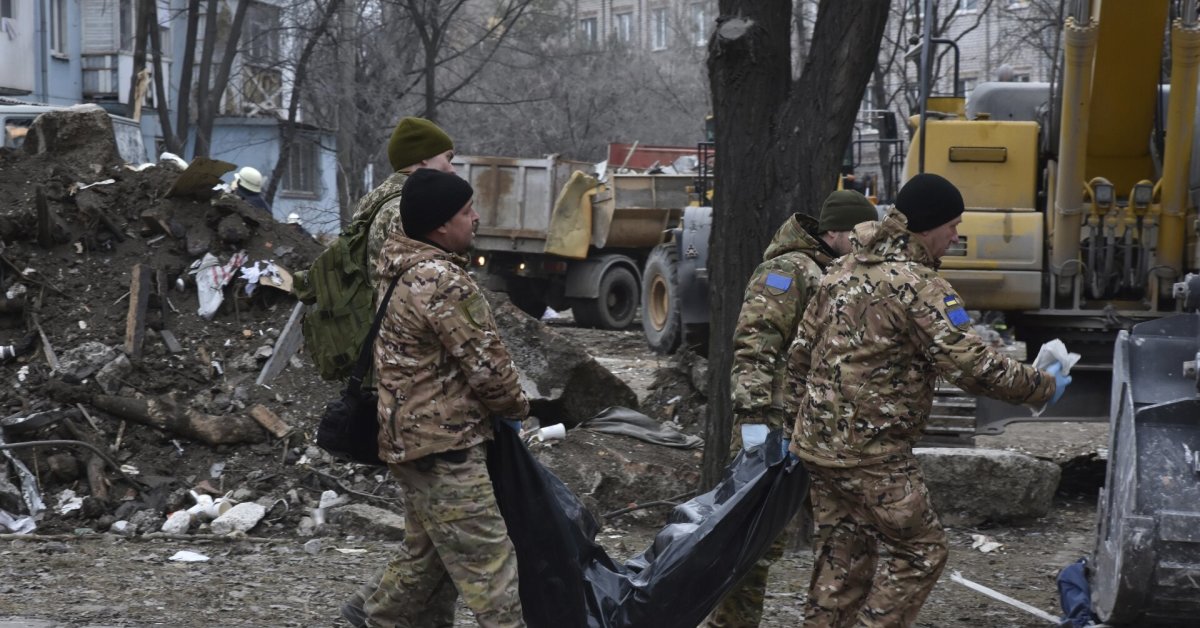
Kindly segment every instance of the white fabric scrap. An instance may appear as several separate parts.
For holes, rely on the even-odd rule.
[[[261,278],[265,276],[276,286],[282,286],[283,281],[278,268],[271,260],[260,260],[241,268],[241,278],[247,281],[245,291],[248,296],[253,294],[258,285]]]
[[[10,533],[19,534],[27,534],[31,533],[37,528],[33,517],[25,516],[15,517],[4,510],[0,510],[0,528],[7,529]]]
[[[1056,362],[1062,364],[1061,375],[1069,375],[1070,371],[1081,358],[1080,354],[1067,351],[1065,344],[1057,338],[1043,344],[1033,363],[1034,367],[1044,371]],[[1048,403],[1033,411],[1033,417],[1039,416],[1045,411],[1049,404]]]
[[[221,265],[219,259],[210,253],[206,253],[204,257],[191,265],[189,273],[196,275],[197,292],[200,305],[197,311],[198,315],[209,320],[213,317],[223,301],[223,289],[233,277],[234,272],[245,262],[247,255],[245,251],[238,251],[225,265]]]
[[[182,550],[177,552],[168,559],[172,561],[183,562],[207,562],[210,558],[200,553],[184,550]]]
[[[66,489],[57,496],[57,502],[56,511],[61,515],[65,515],[71,512],[82,508],[82,498],[76,495],[74,491],[70,489]]]

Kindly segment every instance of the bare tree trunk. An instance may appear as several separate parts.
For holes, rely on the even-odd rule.
[[[348,223],[354,208],[354,200],[361,197],[362,176],[355,139],[359,118],[359,108],[355,96],[357,92],[358,54],[360,39],[358,32],[358,16],[353,4],[343,4],[339,13],[339,35],[336,42],[338,59],[338,84],[340,88],[336,97],[338,104],[336,115],[337,122],[338,168],[337,176],[342,225]],[[383,10],[389,10],[387,4]]]
[[[133,60],[133,66],[128,101],[131,116],[137,100],[141,72],[145,67],[148,31],[149,31],[148,20],[151,19],[151,13],[146,9],[148,4],[153,5],[154,0],[140,0],[137,7],[137,22],[136,27]]]
[[[182,153],[182,145],[172,131],[167,98],[169,75],[163,72],[161,33],[157,27],[158,21],[157,2],[151,0],[147,3],[150,8],[150,32],[151,48],[154,54],[154,72],[155,102],[164,143],[169,151],[178,154]],[[157,159],[157,154],[151,156]]]
[[[197,121],[196,144],[193,156],[209,156],[211,151],[211,140],[215,119],[220,113],[220,107],[238,49],[242,29],[251,0],[240,0],[235,11],[224,47],[222,59],[212,84],[204,83],[204,76],[207,72],[207,67],[202,68],[202,86],[203,94],[199,117]],[[212,51],[206,48],[207,57],[211,60]],[[208,43],[208,38],[206,33],[206,47]],[[213,48],[216,43],[214,37]]]
[[[210,0],[206,5],[205,28],[205,37],[201,54],[200,70],[197,87],[197,134],[193,148],[192,157],[200,155],[208,155],[208,148],[207,139],[202,147],[199,132],[200,121],[210,117],[212,113],[208,110],[210,86],[210,73],[216,48],[218,8],[220,3],[214,0]]]
[[[308,63],[318,42],[326,34],[331,17],[339,10],[342,0],[330,0],[318,23],[310,33],[298,59],[294,71],[294,77],[287,118],[281,126],[281,143],[279,156],[270,178],[270,183],[265,195],[269,205],[273,203],[280,180],[290,161],[290,150],[296,135],[296,120],[299,104],[307,77]]]
[[[729,374],[732,362],[732,338],[747,279],[776,229],[792,212],[815,213],[835,184],[836,173],[848,143],[864,89],[875,63],[889,9],[888,0],[854,2],[820,1],[807,62],[798,80],[791,80],[790,47],[791,3],[748,0],[719,0],[719,26],[710,44],[708,62],[716,126],[716,178],[712,233],[745,233],[744,238],[710,238],[710,316],[708,416],[705,428],[706,448],[702,468],[702,485],[711,486],[720,478],[728,450],[732,420]]]
[[[188,4],[184,51],[180,67],[180,74],[181,78],[176,106],[177,114],[176,128],[178,132],[176,146],[171,150],[179,155],[183,154],[187,138],[190,120],[191,94],[194,72],[195,51],[197,42],[200,11],[200,0],[189,0]]]

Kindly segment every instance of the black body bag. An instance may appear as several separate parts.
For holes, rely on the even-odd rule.
[[[317,433],[317,445],[339,460],[373,466],[385,466],[378,454],[378,398],[374,391],[363,389],[362,383],[372,361],[374,342],[397,281],[398,275],[390,285],[379,307],[375,318],[362,344],[359,357],[341,398],[328,403],[319,423]]]

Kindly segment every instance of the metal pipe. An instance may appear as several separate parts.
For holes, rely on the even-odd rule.
[[[1054,201],[1055,221],[1052,243],[1050,270],[1064,279],[1077,275],[1083,205],[1085,152],[1089,118],[1093,64],[1095,55],[1098,27],[1095,20],[1088,21],[1086,26],[1077,26],[1074,17],[1069,17],[1064,27],[1065,60],[1062,87],[1062,100],[1056,190]]]
[[[1197,102],[1197,85],[1200,78],[1200,27],[1192,18],[1189,24],[1176,18],[1171,31],[1171,96],[1168,107],[1161,189],[1162,211],[1157,241],[1158,256],[1155,274],[1168,280],[1159,283],[1168,295],[1172,285],[1169,280],[1182,277],[1185,233],[1185,213],[1189,205],[1188,190],[1194,120]],[[1200,246],[1192,266],[1200,266]]]

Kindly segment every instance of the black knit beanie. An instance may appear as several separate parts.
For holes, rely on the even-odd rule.
[[[405,234],[412,238],[422,238],[447,222],[466,205],[473,195],[473,188],[469,183],[457,175],[422,167],[409,176],[402,189],[400,208],[401,221]]]
[[[908,230],[917,233],[933,229],[949,222],[964,213],[964,202],[960,191],[948,180],[938,175],[930,173],[921,173],[909,180],[898,193],[895,202],[895,207],[907,217]]]

